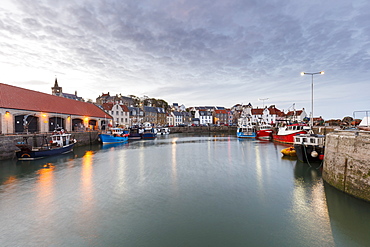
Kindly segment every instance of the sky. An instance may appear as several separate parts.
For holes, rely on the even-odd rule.
[[[301,72],[313,73],[325,70],[325,75],[313,75],[314,95],[314,116],[321,116],[325,119],[341,119],[346,116],[353,116],[355,111],[370,110],[370,0],[339,1],[335,0],[312,0],[308,1],[286,0],[89,0],[2,0],[0,7],[0,82],[50,94],[56,77],[65,94],[77,92],[78,96],[95,101],[102,93],[143,96],[166,100],[169,104],[177,103],[187,106],[223,106],[229,108],[236,104],[252,104],[254,108],[275,105],[279,110],[305,109],[307,114],[311,114],[312,75],[300,76]]]

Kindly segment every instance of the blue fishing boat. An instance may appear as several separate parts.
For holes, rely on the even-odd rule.
[[[23,141],[16,144],[16,145],[20,150],[16,151],[16,155],[19,160],[34,160],[56,155],[69,153],[69,152],[73,151],[73,147],[77,141],[71,138],[71,134],[67,133],[62,129],[54,131],[51,136],[51,140],[49,143],[46,136],[44,136],[42,145],[38,147],[28,144],[28,137],[23,137]]]
[[[103,144],[114,143],[120,143],[128,141],[129,131],[126,130],[121,128],[110,128],[109,130],[104,133],[99,134],[98,138]]]
[[[242,117],[238,120],[237,137],[240,138],[256,138],[257,135],[256,126],[252,124],[251,119],[248,117]]]

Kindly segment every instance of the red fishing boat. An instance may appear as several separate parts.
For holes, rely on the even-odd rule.
[[[267,140],[271,140],[272,138],[273,129],[271,125],[267,124],[261,124],[257,126],[257,131],[256,138],[259,139]]]
[[[293,125],[288,125],[281,127],[279,127],[277,133],[274,133],[272,134],[273,140],[274,141],[282,143],[286,143],[293,144],[294,142],[294,136],[300,134],[307,134],[308,129],[309,131],[309,126],[308,126],[305,124],[291,124]]]

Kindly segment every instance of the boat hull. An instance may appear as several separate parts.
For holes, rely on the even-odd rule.
[[[256,138],[266,140],[271,140],[272,138],[272,130],[259,130],[258,132],[257,130]]]
[[[58,148],[54,148],[42,150],[35,151],[29,150],[22,150],[16,151],[16,155],[19,161],[20,160],[34,160],[56,155],[65,154],[70,152],[73,151],[73,146],[76,144],[74,143]]]
[[[282,143],[293,144],[294,142],[294,136],[300,134],[305,134],[308,132],[304,131],[301,131],[293,133],[284,135],[274,134],[272,135],[273,141],[279,142]]]
[[[237,137],[240,138],[256,138],[256,133],[254,132],[249,133],[247,132],[237,132]]]
[[[294,148],[296,151],[296,153],[297,159],[304,163],[315,162],[321,162],[323,158],[324,152],[324,147],[309,145],[298,144],[294,144]],[[315,151],[314,155],[312,155],[314,151]]]
[[[99,137],[102,143],[105,144],[116,143],[120,143],[128,141],[128,134],[125,134],[121,136],[105,134],[99,134]]]
[[[156,135],[158,134],[154,133],[149,132],[151,133],[145,133],[145,131],[142,135],[142,139],[154,139],[158,136]]]

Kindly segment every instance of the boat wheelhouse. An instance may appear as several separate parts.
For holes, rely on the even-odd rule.
[[[325,141],[325,137],[324,135],[312,134],[300,134],[295,136],[294,137],[294,148],[296,151],[297,158],[302,162],[306,163],[313,162],[318,162],[322,161],[324,157]]]

